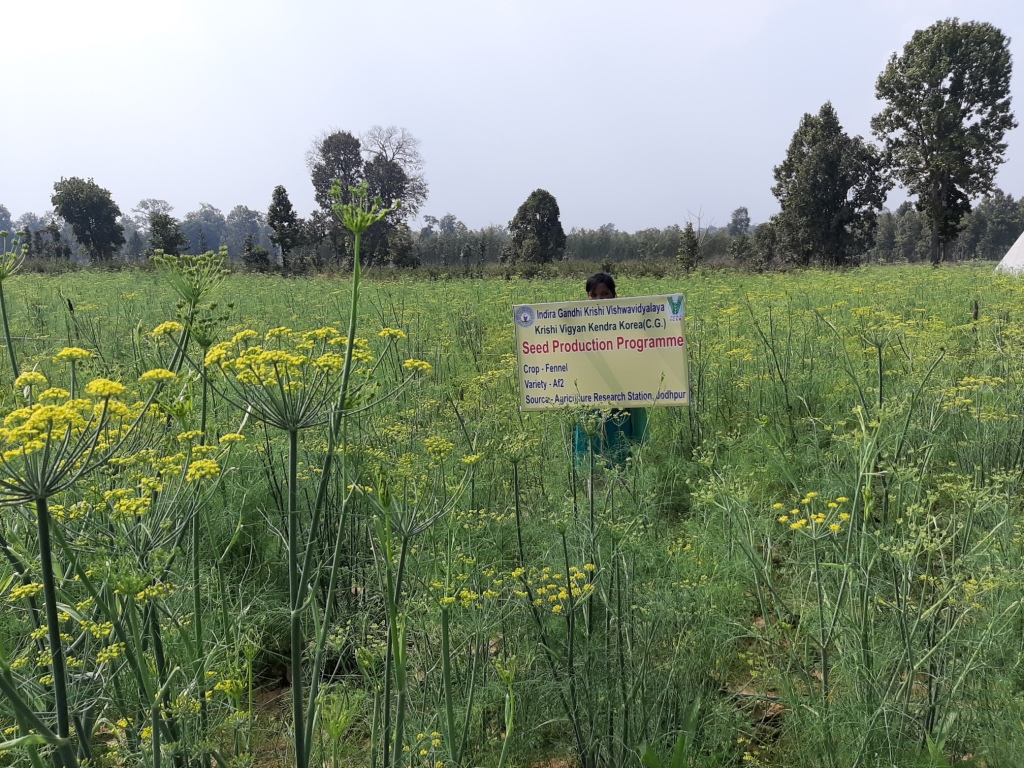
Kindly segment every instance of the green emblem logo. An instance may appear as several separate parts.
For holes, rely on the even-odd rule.
[[[669,307],[669,311],[668,315],[670,320],[681,320],[684,313],[684,299],[683,295],[674,295],[667,297]]]

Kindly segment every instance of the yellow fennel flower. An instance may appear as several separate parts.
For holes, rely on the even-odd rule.
[[[73,347],[68,347],[61,350],[53,359],[54,362],[61,362],[74,361],[86,359],[94,357],[93,353],[81,348]]]
[[[176,374],[168,369],[161,368],[157,368],[144,372],[139,378],[139,383],[149,383],[147,382],[162,383],[176,379]]]
[[[85,392],[87,396],[105,398],[114,397],[124,393],[125,387],[120,383],[107,379],[100,378],[92,381],[86,386]]]
[[[431,364],[425,361],[413,359],[408,359],[403,364],[404,369],[411,372],[416,372],[429,373],[433,370]]]

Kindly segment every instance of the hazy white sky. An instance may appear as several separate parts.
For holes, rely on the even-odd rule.
[[[723,226],[734,208],[746,205],[756,223],[777,211],[771,178],[802,115],[831,100],[847,132],[869,137],[876,77],[915,31],[945,17],[991,22],[1012,38],[1014,107],[1024,124],[1024,3],[1019,0],[676,0],[274,0],[2,0],[5,118],[0,126],[0,200],[14,215],[49,210],[53,183],[63,176],[93,177],[127,213],[142,198],[165,198],[180,218],[206,201],[226,213],[238,203],[266,211],[275,185],[284,184],[302,216],[315,206],[304,158],[314,136],[333,127],[359,133],[376,124],[403,126],[420,139],[430,193],[421,214],[454,214],[472,228],[509,221],[531,190],[542,187],[557,196],[565,229],[613,223],[626,232],[696,219]],[[1024,196],[1024,128],[1008,134],[1009,151],[997,183],[1009,194]]]

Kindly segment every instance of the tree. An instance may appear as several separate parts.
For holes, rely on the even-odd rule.
[[[1021,219],[1021,209],[1013,197],[996,188],[991,195],[984,197],[970,214],[964,218],[962,231],[956,243],[957,256],[965,258],[1001,259],[1018,238],[1024,228],[1024,223]]]
[[[396,199],[401,201],[401,212],[396,220],[403,220],[417,213],[427,196],[427,185],[422,173],[423,160],[419,150],[420,141],[404,128],[374,126],[360,138],[347,131],[331,131],[316,138],[306,158],[317,203],[322,210],[329,212],[336,201],[329,195],[334,180],[340,181],[342,190],[342,203],[349,202],[349,189],[365,180],[370,183],[370,195],[380,195],[386,203]],[[375,189],[374,176],[379,180],[388,179],[392,187],[398,189],[399,195],[385,195],[383,189]],[[400,178],[399,185],[393,182]]]
[[[62,241],[62,231],[60,225],[55,219],[51,218],[44,229],[37,229],[32,236],[31,255],[37,258],[64,261],[70,260],[72,250],[69,244]]]
[[[684,269],[690,271],[696,268],[700,262],[701,256],[701,246],[700,239],[692,223],[688,221],[682,231],[678,253],[678,258]]]
[[[278,185],[273,191],[272,202],[268,211],[267,222],[274,232],[270,237],[272,243],[280,248],[281,254],[282,270],[288,272],[290,265],[289,257],[293,250],[303,243],[303,232],[304,222],[296,214],[284,186]]]
[[[370,128],[361,138],[364,153],[368,156],[367,165],[377,160],[382,159],[395,164],[401,169],[405,177],[403,184],[402,197],[393,199],[400,199],[404,210],[402,218],[415,215],[426,200],[428,189],[422,170],[424,163],[419,150],[420,141],[405,129],[394,126],[384,127],[377,125]],[[390,198],[381,195],[386,203]]]
[[[332,131],[317,137],[307,155],[307,163],[319,210],[311,219],[309,246],[319,253],[326,252],[338,261],[345,261],[352,243],[349,234],[335,219],[332,209],[334,203],[350,203],[350,188],[363,182],[367,183],[370,197],[380,197],[387,205],[397,200],[401,205],[365,232],[362,241],[363,264],[383,263],[389,260],[389,240],[398,224],[405,222],[419,210],[426,198],[427,186],[422,173],[423,160],[419,152],[419,141],[404,128],[375,126],[360,138],[347,131]],[[331,196],[330,191],[336,180],[342,189],[340,199]]]
[[[262,212],[251,209],[243,205],[237,205],[229,212],[225,220],[225,228],[222,243],[228,247],[229,256],[236,259],[241,257],[245,246],[246,238],[251,235],[254,247],[258,245],[265,248],[270,244],[269,235],[271,231],[266,222],[265,216]]]
[[[415,245],[410,228],[403,223],[392,228],[389,233],[387,242],[388,248],[389,263],[395,268],[414,268],[420,266],[420,259],[415,249]]]
[[[189,245],[188,239],[181,229],[180,222],[169,214],[153,210],[149,215],[148,229],[149,233],[148,247],[144,253],[148,256],[152,255],[156,250],[160,250],[169,255],[176,256],[180,255],[183,249]]]
[[[313,146],[307,154],[307,167],[310,171],[315,200],[322,210],[329,213],[333,202],[329,194],[335,179],[341,181],[343,203],[349,203],[350,188],[359,184],[363,179],[364,162],[360,140],[348,131],[334,131],[325,134],[314,140]]]
[[[897,220],[894,214],[888,210],[884,210],[877,218],[875,230],[873,236],[873,243],[870,253],[870,260],[885,263],[893,261],[896,255],[896,242]]]
[[[508,226],[511,237],[509,259],[511,263],[549,263],[561,257],[566,245],[566,236],[562,227],[558,205],[554,196],[541,188],[533,191],[519,208]]]
[[[914,205],[909,202],[904,202],[897,208],[896,215],[895,250],[897,257],[908,262],[920,262],[928,257],[928,241],[925,235],[923,214],[916,210]]]
[[[220,210],[208,203],[201,203],[200,208],[185,215],[181,228],[189,242],[189,246],[194,253],[218,250],[223,241],[226,222],[224,215]]]
[[[773,216],[766,222],[756,227],[754,234],[754,256],[751,266],[758,271],[763,271],[776,259],[778,251],[778,237],[777,216]]]
[[[739,207],[732,212],[730,222],[727,227],[728,234],[733,237],[748,233],[751,224],[749,213],[747,207]]]
[[[737,263],[744,265],[751,261],[755,253],[754,239],[749,233],[743,231],[732,238],[729,243],[728,250],[729,255],[736,260]]]
[[[146,248],[146,239],[138,229],[133,227],[126,238],[125,251],[125,256],[131,260],[139,260],[143,255]]]
[[[72,226],[76,239],[88,252],[90,257],[98,261],[110,260],[117,248],[125,243],[123,226],[117,221],[122,212],[113,201],[109,191],[100,187],[91,179],[87,180],[73,177],[55,182],[51,201],[57,214]]]
[[[460,258],[464,248],[468,246],[475,250],[470,243],[476,239],[465,224],[453,214],[448,213],[439,219],[435,216],[427,215],[423,217],[424,225],[419,231],[416,238],[418,247],[415,260],[425,263],[439,263],[443,261],[453,263]]]
[[[145,233],[149,224],[150,214],[154,212],[166,214],[171,214],[173,211],[173,206],[168,202],[161,199],[148,198],[139,201],[137,205],[131,209],[131,213],[129,217],[134,223],[136,227],[141,233]]]
[[[916,197],[918,209],[926,214],[931,231],[930,255],[933,265],[940,262],[944,246],[956,238],[963,214],[970,210],[969,200],[991,190],[998,166],[1005,161],[1004,133],[1017,125],[1010,108],[1011,58],[1006,37],[993,25],[981,22],[962,22],[953,17],[914,33],[901,55],[893,54],[876,83],[876,95],[887,106],[871,120],[873,132],[883,143],[889,163],[900,182]]]
[[[249,270],[257,272],[267,272],[270,268],[270,255],[268,249],[260,245],[256,245],[256,238],[254,234],[250,232],[245,235],[241,251],[241,259],[243,263]]]
[[[393,224],[405,219],[409,214],[416,212],[407,210],[407,202],[410,179],[399,163],[379,155],[366,163],[364,167],[365,180],[368,186],[368,194],[371,199],[379,197],[387,206],[396,201],[400,202],[400,207],[390,212],[385,220]]]
[[[782,208],[775,225],[784,251],[799,264],[806,265],[816,259],[829,266],[844,266],[855,262],[858,256],[870,247],[877,213],[881,209],[891,184],[884,176],[878,152],[859,137],[849,137],[843,130],[831,103],[826,102],[817,115],[805,114],[791,141],[784,161],[773,170],[776,184],[772,189]]]
[[[4,205],[0,204],[0,231],[6,231],[10,233],[12,232],[12,218],[9,210]]]
[[[13,222],[13,230],[17,232],[22,232],[31,233],[39,229],[44,229],[47,225],[47,215],[40,216],[32,212],[25,212]]]

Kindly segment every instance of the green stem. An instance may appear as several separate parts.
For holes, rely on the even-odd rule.
[[[201,739],[205,739],[208,723],[208,707],[206,699],[206,655],[204,647],[204,635],[201,586],[200,588],[200,510],[198,506],[194,510],[192,525],[192,563],[193,601],[196,657],[199,661],[198,678],[198,699],[200,703],[200,729]],[[205,370],[205,350],[200,365],[200,373],[202,381],[201,418],[200,429],[200,445],[206,445],[208,382]],[[201,760],[202,765],[209,765],[208,758],[204,755]]]
[[[445,707],[446,729],[445,740],[450,750],[455,751],[455,732],[454,709],[451,684],[451,659],[449,621],[449,614],[447,608],[441,608],[441,631],[442,677]],[[453,754],[453,758],[458,765],[457,756]]]
[[[830,640],[830,634],[826,629],[826,625],[824,617],[824,598],[822,581],[823,577],[818,548],[818,538],[816,532],[812,536],[812,548],[814,568],[814,577],[816,586],[819,627],[819,651],[821,666],[821,697],[823,713],[827,713],[829,708],[830,692],[830,677],[828,647]],[[825,737],[829,766],[834,765],[834,753],[832,727],[833,723],[830,717],[825,724]]]
[[[300,575],[298,567],[298,529],[299,525],[297,503],[298,430],[289,430],[288,435],[289,440],[288,493],[288,547],[289,569],[291,679],[295,758],[297,768],[308,768],[309,762],[305,740],[305,728],[302,671],[302,659],[303,641],[301,621],[300,584]]]
[[[406,678],[406,627],[403,620],[392,634],[395,639],[396,651],[396,663],[395,670],[397,694],[396,708],[394,753],[396,766],[403,754],[404,734],[404,727],[407,691]]]
[[[497,768],[503,768],[507,757],[508,750],[514,727],[514,720],[515,702],[512,684],[509,684],[506,696],[505,709],[505,737]]]
[[[568,599],[568,609],[565,617],[566,625],[566,649],[567,653],[566,670],[569,689],[571,721],[580,754],[582,766],[590,766],[590,746],[585,738],[579,721],[580,707],[577,685],[574,654],[575,648],[574,640],[575,636],[575,607],[572,595],[572,586],[571,582],[567,585]],[[561,535],[566,579],[569,580],[570,570],[566,536],[564,531]]]
[[[394,664],[394,651],[392,614],[391,605],[391,588],[392,584],[390,526],[386,520],[387,538],[384,543],[386,586],[387,593],[386,597],[389,627],[388,636],[388,644],[385,661],[382,721],[382,737],[383,741],[382,768],[390,768],[391,738],[391,706],[392,671]]]
[[[345,408],[349,385],[356,326],[361,269],[360,264],[360,250],[361,234],[356,234],[354,250],[353,289],[345,354],[340,388],[328,434],[328,446],[313,507],[310,524],[310,531],[318,530],[321,515],[326,504],[333,464],[335,450],[338,445],[345,417]],[[306,575],[310,573],[316,543],[312,537],[307,543],[300,572],[303,593],[312,580]]]
[[[3,290],[3,281],[0,279],[0,314],[2,317],[5,340],[7,347],[12,370],[13,378],[17,379],[20,374],[12,341],[9,325],[5,296]]]
[[[882,347],[880,344],[877,348],[877,362],[878,384],[878,399],[879,417],[880,417],[883,404],[883,376],[884,372],[883,359],[883,352]]]
[[[54,765],[59,766],[77,766],[75,754],[67,740],[62,740],[49,729],[30,705],[24,701],[11,675],[9,666],[0,659],[0,695],[11,705],[16,720],[23,733],[34,731],[45,739],[46,743],[55,745],[58,752],[54,757]],[[33,768],[41,768],[41,762],[34,746],[28,748]]]
[[[48,641],[50,649],[58,738],[65,740],[70,739],[70,721],[66,669],[58,615],[56,587],[51,546],[50,521],[47,497],[36,499],[37,524],[40,544],[40,562],[43,585]],[[72,758],[73,762],[62,761],[66,768],[77,766],[77,760]]]
[[[339,578],[343,532],[348,514],[348,497],[343,495],[332,556],[329,568],[330,575],[320,624],[314,648],[311,680],[308,695],[308,710],[312,712],[317,705],[319,684],[322,673],[324,653],[330,628]],[[306,743],[311,744],[313,740],[313,732],[317,717],[307,717],[306,730]],[[346,459],[343,454],[341,461],[341,469],[342,485],[346,486],[347,470]],[[342,423],[342,445],[347,442],[346,434],[347,422]],[[308,583],[304,580],[304,589],[308,588]]]
[[[199,550],[200,542],[200,527],[199,508],[193,512],[192,531],[192,577],[194,622],[195,628],[195,650],[199,663],[197,678],[198,686],[198,699],[200,703],[200,729],[202,737],[205,738],[207,727],[206,674],[206,655],[204,647],[204,637],[202,599],[200,584]],[[209,762],[204,758],[201,762],[206,766]]]
[[[521,520],[520,492],[519,485],[518,462],[514,460],[512,464],[513,474],[513,486],[517,540],[519,553],[519,563],[522,568],[526,568],[524,542],[523,538]]]
[[[201,417],[200,430],[202,434],[200,438],[200,444],[206,445],[207,411],[208,413],[208,378],[205,371],[205,357],[206,351],[204,350],[202,361],[200,363],[200,374],[202,382]]]
[[[398,605],[408,550],[409,539],[403,535],[397,573],[392,571],[392,545],[390,521],[386,520],[384,530],[384,545],[386,584],[387,593],[386,597],[389,628],[389,644],[385,670],[384,719],[384,741],[383,768],[388,768],[391,764],[391,751],[392,741],[390,699],[393,671],[394,685],[397,692],[394,739],[394,753],[396,764],[401,757],[402,730],[404,726],[405,690],[405,627],[403,622],[399,627],[398,614]]]

